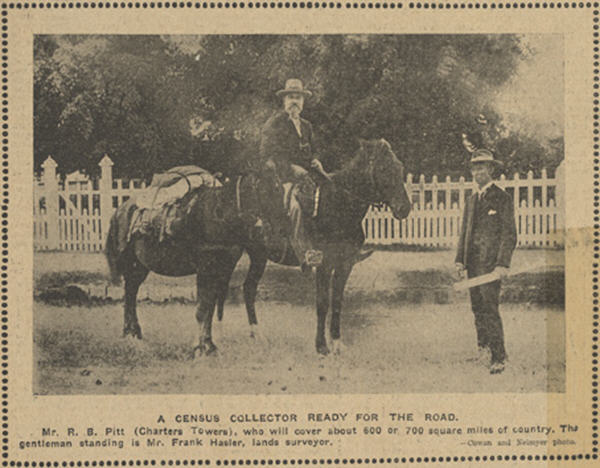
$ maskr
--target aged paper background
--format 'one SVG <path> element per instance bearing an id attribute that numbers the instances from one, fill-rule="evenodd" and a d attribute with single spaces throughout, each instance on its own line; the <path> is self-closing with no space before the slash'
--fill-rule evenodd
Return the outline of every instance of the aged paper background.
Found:
<path id="1" fill-rule="evenodd" d="M 211 459 L 303 458 L 362 458 L 506 455 L 581 454 L 592 453 L 591 405 L 593 184 L 592 129 L 592 15 L 590 10 L 516 9 L 502 11 L 406 10 L 248 10 L 143 9 L 9 11 L 10 232 L 9 327 L 9 460 L 42 460 Z M 552 33 L 565 34 L 565 111 L 567 230 L 566 255 L 566 339 L 567 367 L 566 394 L 485 394 L 281 395 L 39 396 L 32 396 L 32 217 L 32 140 L 33 85 L 32 54 L 33 34 L 116 34 L 363 33 Z M 274 447 L 216 448 L 174 448 L 166 447 L 62 449 L 19 449 L 19 441 L 40 438 L 42 428 L 55 428 L 63 434 L 69 426 L 82 433 L 87 429 L 122 428 L 130 436 L 135 426 L 160 427 L 156 419 L 163 414 L 167 427 L 183 427 L 173 421 L 176 414 L 220 414 L 222 427 L 240 431 L 245 425 L 229 423 L 229 414 L 297 413 L 299 422 L 289 428 L 329 427 L 325 424 L 307 423 L 307 412 L 347 412 L 354 422 L 356 413 L 378 413 L 383 430 L 395 425 L 386 415 L 391 412 L 412 412 L 418 425 L 428 427 L 422 416 L 425 412 L 455 413 L 464 426 L 508 427 L 569 424 L 578 426 L 578 432 L 568 434 L 577 444 L 565 447 L 472 447 L 464 444 L 466 437 L 388 435 L 341 438 L 325 448 Z"/>

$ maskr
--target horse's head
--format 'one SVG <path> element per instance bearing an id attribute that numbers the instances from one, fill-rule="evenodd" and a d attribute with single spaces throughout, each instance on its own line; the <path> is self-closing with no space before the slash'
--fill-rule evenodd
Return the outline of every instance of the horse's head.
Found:
<path id="1" fill-rule="evenodd" d="M 366 160 L 366 166 L 368 182 L 371 186 L 376 200 L 371 200 L 374 202 L 383 202 L 391 209 L 394 216 L 398 219 L 404 219 L 409 215 L 411 208 L 411 203 L 404 184 L 405 176 L 403 163 L 397 158 L 390 145 L 387 141 L 383 139 L 378 140 L 360 141 L 361 146 L 360 150 Z"/>

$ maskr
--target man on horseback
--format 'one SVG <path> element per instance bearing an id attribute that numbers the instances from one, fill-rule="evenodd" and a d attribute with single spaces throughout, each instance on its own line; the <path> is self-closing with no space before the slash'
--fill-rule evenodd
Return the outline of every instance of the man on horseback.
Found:
<path id="1" fill-rule="evenodd" d="M 291 244 L 303 270 L 320 265 L 322 258 L 322 252 L 313 248 L 309 237 L 311 228 L 312 216 L 303 216 L 303 208 L 312 213 L 316 186 L 315 179 L 329 180 L 329 176 L 324 169 L 315 150 L 312 126 L 310 122 L 300 117 L 303 107 L 305 97 L 309 97 L 313 94 L 304 87 L 299 79 L 288 79 L 284 89 L 278 91 L 276 95 L 283 98 L 283 110 L 279 110 L 267 121 L 262 130 L 260 149 L 260 159 L 274 166 L 286 189 L 286 197 L 289 201 L 289 213 L 292 223 Z"/>

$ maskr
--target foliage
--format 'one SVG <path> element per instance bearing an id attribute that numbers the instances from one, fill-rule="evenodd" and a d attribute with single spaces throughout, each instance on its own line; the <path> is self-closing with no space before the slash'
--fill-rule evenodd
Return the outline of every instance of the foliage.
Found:
<path id="1" fill-rule="evenodd" d="M 562 157 L 562 141 L 546 142 L 524 134 L 503 132 L 503 121 L 489 105 L 492 93 L 510 79 L 526 52 L 518 36 L 511 35 L 481 35 L 255 36 L 37 36 L 34 45 L 35 64 L 34 153 L 36 170 L 49 154 L 58 162 L 60 171 L 69 172 L 78 169 L 94 173 L 104 152 L 114 160 L 117 176 L 149 178 L 152 173 L 178 164 L 196 164 L 211 170 L 233 173 L 245 170 L 247 163 L 256 157 L 261 126 L 280 103 L 274 94 L 289 77 L 300 77 L 314 94 L 306 103 L 303 115 L 312 122 L 320 142 L 319 151 L 327 169 L 339 168 L 357 147 L 356 137 L 387 139 L 412 174 L 464 175 L 469 157 L 461 142 L 462 133 L 484 133 L 500 158 L 506 160 L 509 170 L 527 171 L 555 166 Z M 475 120 L 483 111 L 488 119 L 484 129 Z"/>

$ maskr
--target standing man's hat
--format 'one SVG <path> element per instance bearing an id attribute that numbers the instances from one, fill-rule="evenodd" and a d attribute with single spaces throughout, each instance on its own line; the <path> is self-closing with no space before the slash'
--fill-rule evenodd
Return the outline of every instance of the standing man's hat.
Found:
<path id="1" fill-rule="evenodd" d="M 487 162 L 492 163 L 498 166 L 502 166 L 502 162 L 498 161 L 499 160 L 494 159 L 492 152 L 486 149 L 476 149 L 472 154 L 470 162 L 471 165 L 478 163 L 482 163 Z"/>
<path id="2" fill-rule="evenodd" d="M 295 93 L 302 94 L 308 97 L 312 96 L 312 92 L 304 88 L 301 80 L 297 79 L 288 79 L 285 84 L 285 88 L 276 92 L 276 95 L 279 97 L 289 94 Z"/>

